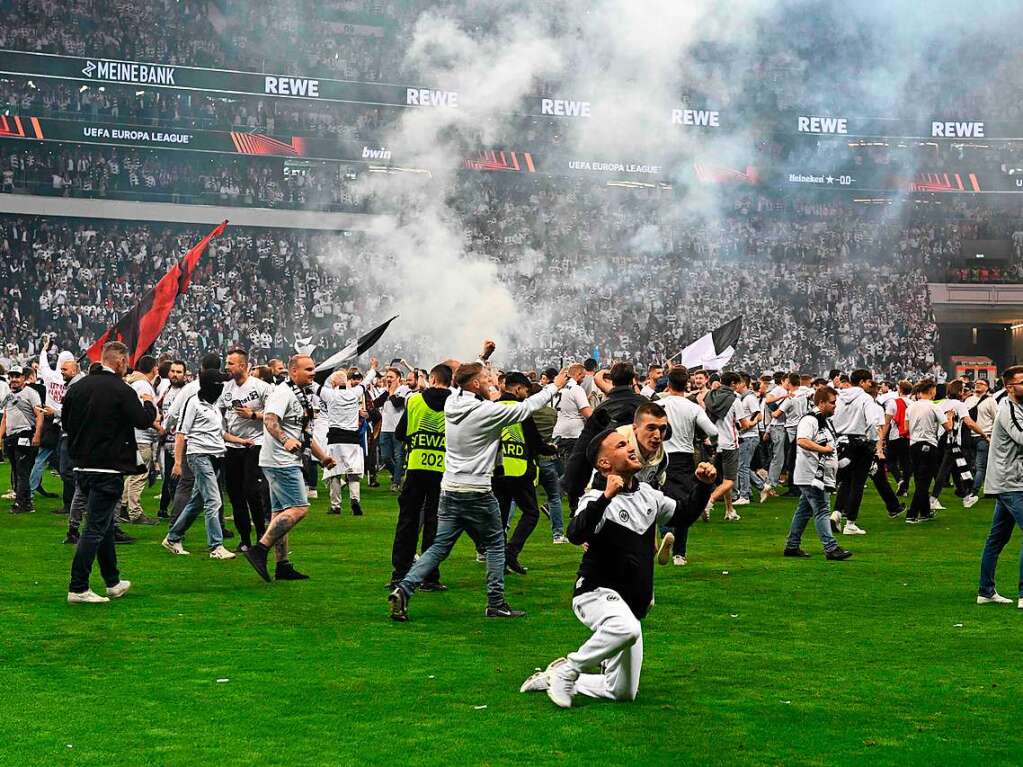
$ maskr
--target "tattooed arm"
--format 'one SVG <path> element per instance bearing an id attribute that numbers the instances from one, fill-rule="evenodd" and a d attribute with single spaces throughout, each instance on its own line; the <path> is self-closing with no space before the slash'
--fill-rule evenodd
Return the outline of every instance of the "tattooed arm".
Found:
<path id="1" fill-rule="evenodd" d="M 271 437 L 277 441 L 289 452 L 296 452 L 301 449 L 301 444 L 298 440 L 288 437 L 284 431 L 279 418 L 276 414 L 270 413 L 265 413 L 263 422 L 265 430 Z"/>

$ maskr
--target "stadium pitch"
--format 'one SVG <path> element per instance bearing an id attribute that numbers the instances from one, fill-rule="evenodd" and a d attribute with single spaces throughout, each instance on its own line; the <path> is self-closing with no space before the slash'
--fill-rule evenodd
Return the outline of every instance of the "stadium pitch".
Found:
<path id="1" fill-rule="evenodd" d="M 122 576 L 134 581 L 131 593 L 104 606 L 70 606 L 65 600 L 72 547 L 60 545 L 66 519 L 52 514 L 59 500 L 39 500 L 35 515 L 1 517 L 5 577 L 0 584 L 0 674 L 3 681 L 1 765 L 298 765 L 901 764 L 932 762 L 1010 764 L 1019 762 L 1012 731 L 1020 713 L 1018 659 L 1021 613 L 1015 606 L 975 606 L 977 571 L 993 503 L 990 499 L 965 512 L 949 492 L 938 521 L 917 527 L 889 519 L 871 489 L 860 519 L 869 534 L 840 541 L 856 553 L 848 562 L 826 562 L 810 528 L 803 542 L 812 560 L 783 559 L 780 554 L 794 502 L 786 498 L 741 508 L 741 523 L 697 523 L 690 536 L 690 565 L 656 569 L 656 605 L 644 623 L 645 659 L 638 699 L 629 705 L 578 699 L 574 708 L 560 711 L 542 694 L 519 694 L 518 687 L 533 669 L 575 648 L 588 634 L 569 609 L 572 583 L 580 552 L 575 546 L 552 546 L 544 519 L 521 555 L 530 574 L 507 577 L 509 602 L 529 615 L 514 621 L 484 619 L 484 573 L 464 537 L 441 570 L 449 592 L 416 594 L 407 625 L 388 620 L 386 599 L 396 502 L 390 492 L 372 489 L 364 494 L 365 517 L 329 517 L 321 499 L 292 537 L 293 560 L 311 581 L 264 584 L 243 560 L 209 561 L 200 520 L 184 542 L 194 555 L 174 558 L 158 545 L 166 526 L 127 528 L 140 541 L 118 549 Z M 1016 597 L 1017 541 L 1007 547 L 999 569 L 1000 593 Z M 145 492 L 144 507 L 154 509 L 156 487 Z"/>

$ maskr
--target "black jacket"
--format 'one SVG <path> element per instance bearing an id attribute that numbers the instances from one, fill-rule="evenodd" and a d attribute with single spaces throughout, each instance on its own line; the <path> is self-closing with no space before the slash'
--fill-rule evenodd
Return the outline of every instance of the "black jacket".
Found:
<path id="1" fill-rule="evenodd" d="M 599 404 L 587 420 L 564 469 L 563 487 L 566 493 L 573 496 L 581 496 L 592 474 L 592 468 L 586 459 L 586 449 L 593 437 L 608 428 L 616 428 L 633 422 L 636 410 L 640 404 L 649 401 L 647 397 L 637 393 L 628 385 L 613 387 L 604 401 Z"/>
<path id="2" fill-rule="evenodd" d="M 82 378 L 67 389 L 63 403 L 62 422 L 68 437 L 69 454 L 77 469 L 103 469 L 126 473 L 135 473 L 138 465 L 134 429 L 150 428 L 158 415 L 152 402 L 141 403 L 135 391 L 118 376 L 104 370 Z"/>

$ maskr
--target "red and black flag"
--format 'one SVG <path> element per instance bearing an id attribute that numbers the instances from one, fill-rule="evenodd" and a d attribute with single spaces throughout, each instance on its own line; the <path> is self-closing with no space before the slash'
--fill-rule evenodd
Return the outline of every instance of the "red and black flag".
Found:
<path id="1" fill-rule="evenodd" d="M 130 356 L 129 363 L 134 366 L 140 357 L 148 353 L 165 325 L 178 296 L 187 290 L 198 262 L 211 240 L 223 232 L 228 222 L 225 220 L 197 244 L 157 282 L 130 311 L 125 314 L 88 349 L 84 356 L 93 362 L 100 361 L 103 345 L 110 341 L 120 341 L 128 347 Z"/>

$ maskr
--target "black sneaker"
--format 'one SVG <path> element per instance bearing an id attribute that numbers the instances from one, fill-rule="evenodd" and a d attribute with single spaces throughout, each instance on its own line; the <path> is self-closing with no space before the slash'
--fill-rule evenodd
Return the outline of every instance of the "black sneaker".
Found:
<path id="1" fill-rule="evenodd" d="M 485 613 L 485 617 L 492 618 L 518 618 L 523 617 L 527 614 L 523 611 L 513 610 L 506 602 L 498 606 L 487 606 Z"/>
<path id="2" fill-rule="evenodd" d="M 275 580 L 295 581 L 300 580 L 308 580 L 309 576 L 301 573 L 295 569 L 293 565 L 289 562 L 285 562 L 276 564 L 275 573 Z"/>
<path id="3" fill-rule="evenodd" d="M 908 483 L 904 484 L 900 483 L 895 491 L 897 496 L 901 497 L 905 497 L 908 493 Z"/>
<path id="4" fill-rule="evenodd" d="M 448 590 L 448 587 L 442 583 L 438 582 L 423 582 L 419 587 L 419 592 L 444 592 Z"/>
<path id="5" fill-rule="evenodd" d="M 918 520 L 920 523 L 932 521 L 938 516 L 933 512 L 929 512 L 929 513 L 921 515 Z"/>
<path id="6" fill-rule="evenodd" d="M 58 494 L 47 491 L 40 485 L 40 487 L 36 489 L 36 493 L 40 496 L 48 499 L 57 498 Z"/>
<path id="7" fill-rule="evenodd" d="M 409 619 L 407 610 L 408 598 L 407 594 L 400 588 L 396 587 L 389 595 L 388 600 L 390 607 L 390 616 L 392 620 L 399 622 L 407 622 Z"/>
<path id="8" fill-rule="evenodd" d="M 162 509 L 157 512 L 157 519 L 161 520 L 165 520 L 169 519 L 169 515 L 168 510 Z"/>
<path id="9" fill-rule="evenodd" d="M 16 514 L 27 513 L 22 509 L 23 508 L 16 503 L 9 508 L 9 513 Z"/>
<path id="10" fill-rule="evenodd" d="M 136 518 L 128 520 L 128 524 L 150 526 L 159 524 L 158 520 L 143 514 Z"/>
<path id="11" fill-rule="evenodd" d="M 249 563 L 256 571 L 264 581 L 270 582 L 271 578 L 267 568 L 267 561 L 268 549 L 261 544 L 255 544 L 244 553 L 244 556 Z"/>
<path id="12" fill-rule="evenodd" d="M 518 561 L 517 557 L 506 555 L 506 569 L 519 575 L 526 575 L 529 570 Z"/>
<path id="13" fill-rule="evenodd" d="M 380 484 L 375 476 L 371 476 L 368 482 L 368 486 L 372 488 L 379 488 Z"/>
<path id="14" fill-rule="evenodd" d="M 356 500 L 352 500 L 351 503 L 353 516 L 363 516 L 363 511 L 360 502 Z"/>
<path id="15" fill-rule="evenodd" d="M 74 529 L 69 529 L 63 541 L 63 544 L 73 545 L 77 545 L 79 541 L 80 535 L 78 531 Z"/>
<path id="16" fill-rule="evenodd" d="M 900 504 L 897 510 L 888 510 L 888 516 L 892 519 L 896 519 L 906 511 L 906 505 L 901 503 Z"/>
<path id="17" fill-rule="evenodd" d="M 234 532 L 224 527 L 222 531 L 224 539 L 231 539 L 235 537 Z"/>
<path id="18" fill-rule="evenodd" d="M 783 552 L 783 557 L 806 558 L 811 558 L 811 555 L 800 547 L 794 548 L 785 548 Z"/>
<path id="19" fill-rule="evenodd" d="M 327 513 L 329 515 L 341 515 L 342 511 L 340 507 L 330 507 Z"/>
<path id="20" fill-rule="evenodd" d="M 130 544 L 135 542 L 137 538 L 127 535 L 116 523 L 114 526 L 114 538 L 115 544 Z"/>
<path id="21" fill-rule="evenodd" d="M 826 560 L 839 561 L 847 559 L 852 556 L 852 552 L 839 547 L 833 549 L 826 552 Z"/>
<path id="22" fill-rule="evenodd" d="M 392 580 L 388 582 L 385 587 L 388 591 L 392 591 L 398 587 L 400 580 Z"/>

